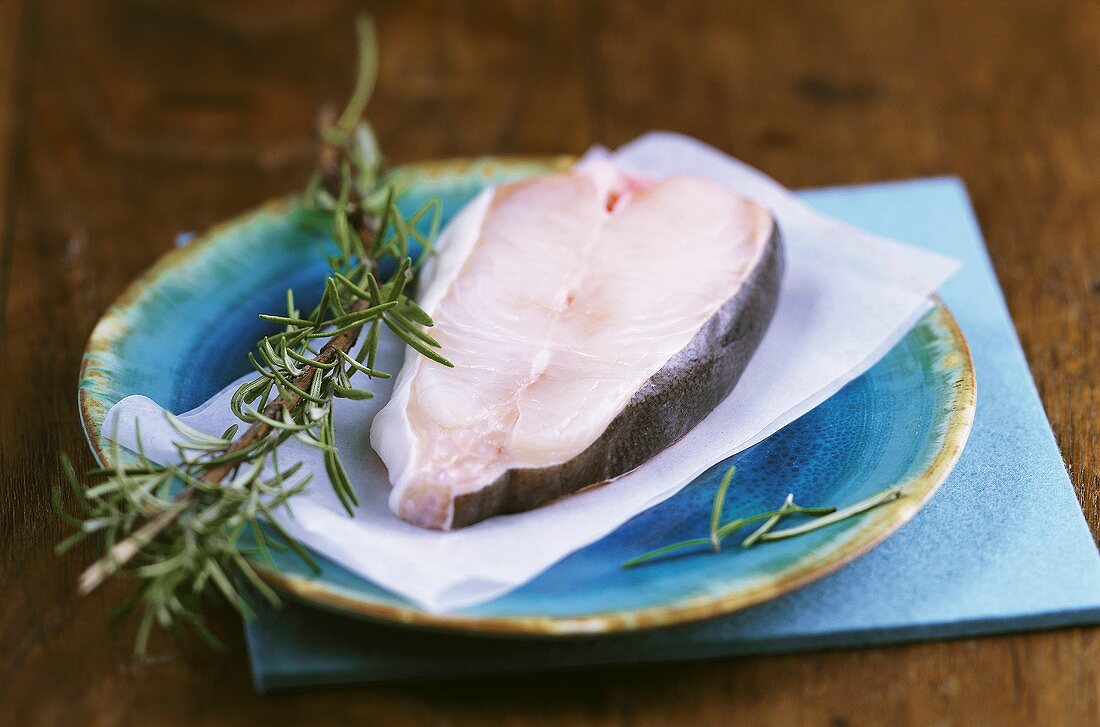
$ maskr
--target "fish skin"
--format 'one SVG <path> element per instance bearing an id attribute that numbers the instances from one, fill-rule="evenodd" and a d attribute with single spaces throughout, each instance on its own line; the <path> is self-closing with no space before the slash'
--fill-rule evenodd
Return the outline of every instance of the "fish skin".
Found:
<path id="1" fill-rule="evenodd" d="M 531 343 L 540 341 L 548 319 L 533 319 L 533 335 L 526 319 L 522 328 L 514 329 L 523 341 L 525 347 L 513 350 L 518 357 L 498 359 L 485 378 L 480 374 L 463 380 L 460 369 L 452 369 L 458 376 L 452 382 L 443 370 L 417 356 L 408 356 L 397 378 L 392 399 L 376 417 L 371 433 L 371 444 L 387 466 L 394 488 L 390 498 L 390 507 L 401 517 L 419 526 L 440 529 L 463 527 L 497 514 L 525 511 L 568 494 L 622 475 L 638 466 L 682 437 L 728 395 L 743 371 L 769 323 L 775 308 L 783 265 L 782 243 L 774 218 L 761 208 L 727 191 L 714 197 L 715 184 L 688 179 L 663 183 L 630 176 L 605 164 L 578 170 L 574 173 L 593 182 L 597 197 L 589 197 L 590 191 L 577 197 L 576 184 L 564 182 L 570 175 L 559 175 L 518 183 L 487 191 L 464 208 L 448 227 L 440 241 L 440 254 L 429 261 L 422 274 L 422 305 L 437 321 L 436 334 L 450 350 L 451 357 L 461 365 L 463 354 L 475 373 L 480 369 L 478 344 L 471 347 L 472 340 L 480 341 L 483 331 L 468 326 L 478 318 L 469 318 L 471 302 L 480 310 L 509 311 L 507 300 L 523 301 L 520 310 L 531 301 L 538 306 L 541 299 L 557 306 L 557 298 L 546 298 L 558 289 L 555 277 L 536 276 L 529 281 L 535 286 L 514 288 L 504 297 L 478 303 L 475 289 L 487 270 L 475 266 L 473 278 L 468 277 L 472 257 L 480 246 L 491 219 L 500 229 L 500 224 L 527 226 L 527 234 L 542 235 L 543 225 L 549 223 L 556 231 L 551 235 L 581 236 L 551 239 L 584 241 L 591 228 L 586 226 L 570 231 L 571 220 L 591 221 L 592 208 L 588 204 L 606 204 L 605 219 L 620 215 L 619 210 L 635 196 L 665 205 L 665 216 L 653 217 L 653 205 L 644 205 L 635 212 L 626 211 L 627 219 L 645 224 L 636 234 L 644 234 L 653 225 L 666 227 L 696 208 L 708 209 L 706 205 L 733 205 L 751 218 L 751 247 L 730 247 L 721 265 L 697 269 L 700 293 L 713 288 L 731 266 L 749 262 L 744 253 L 752 250 L 752 264 L 745 269 L 739 285 L 723 303 L 713 303 L 702 309 L 715 311 L 692 328 L 692 338 L 676 352 L 663 359 L 653 360 L 653 353 L 662 349 L 640 348 L 626 342 L 627 350 L 633 351 L 653 362 L 644 366 L 661 365 L 632 389 L 624 391 L 620 382 L 618 396 L 626 396 L 616 410 L 607 410 L 607 424 L 598 429 L 574 430 L 561 428 L 571 425 L 578 412 L 566 411 L 564 420 L 546 419 L 548 412 L 538 404 L 539 394 L 526 402 L 536 408 L 512 410 L 511 419 L 480 419 L 497 408 L 480 409 L 481 405 L 497 399 L 484 400 L 479 392 L 487 385 L 490 398 L 500 392 L 495 387 L 500 376 L 524 378 L 526 370 L 534 377 L 515 390 L 520 397 L 531 382 L 538 381 L 551 359 L 543 356 L 553 350 L 562 354 L 586 357 L 585 349 L 531 349 Z M 644 322 L 643 326 L 654 326 L 687 332 L 680 327 L 691 309 L 682 302 L 697 297 L 680 277 L 672 287 L 688 297 L 673 299 L 675 312 L 665 321 L 663 310 L 639 299 L 641 308 L 633 312 L 634 320 Z M 515 208 L 503 216 L 488 217 L 500 200 L 520 200 L 524 206 L 533 202 L 529 194 L 533 184 L 548 193 L 534 198 L 546 217 L 532 217 L 525 209 L 517 219 Z M 632 250 L 635 244 L 642 245 L 638 251 L 647 250 L 641 238 L 622 238 L 624 219 L 617 225 L 617 242 L 608 241 L 609 248 L 596 248 L 596 266 L 614 264 L 605 250 Z M 539 432 L 529 424 L 519 430 L 515 412 L 527 412 L 551 427 L 545 450 L 541 440 L 534 442 L 541 454 L 532 455 L 521 447 L 530 445 Z M 609 339 L 602 337 L 600 319 L 573 318 L 573 325 L 580 323 L 598 350 L 606 350 L 607 341 L 622 340 L 621 332 Z M 449 313 L 438 316 L 438 306 L 455 290 L 466 290 L 471 299 L 455 298 Z M 459 462 L 463 468 L 471 466 L 494 479 L 483 484 L 466 469 L 457 469 L 442 462 Z M 688 202 L 667 207 L 672 190 L 689 191 Z M 716 240 L 714 228 L 707 231 L 705 224 L 694 246 L 702 255 L 707 246 L 699 247 L 704 239 Z M 536 256 L 523 264 L 532 265 L 562 265 L 562 257 L 540 259 Z M 530 457 L 552 462 L 555 450 L 568 460 L 550 465 L 530 464 Z M 599 295 L 603 288 L 597 277 L 584 290 Z M 455 310 L 466 315 L 453 321 L 459 327 L 450 333 L 447 324 Z M 489 261 L 504 260 L 508 270 L 516 271 L 514 259 L 489 257 Z M 507 313 L 495 325 L 510 326 L 517 320 Z M 627 265 L 628 275 L 635 275 L 647 268 Z M 689 269 L 669 273 L 683 275 L 690 280 L 696 279 Z M 501 339 L 491 337 L 485 343 L 493 351 Z M 479 429 L 481 421 L 496 422 L 495 428 Z M 729 234 L 741 237 L 745 229 L 730 228 Z M 504 248 L 483 248 L 507 253 L 509 241 L 503 240 Z M 456 401 L 463 407 L 475 406 L 473 410 L 453 409 Z M 563 444 L 562 433 L 572 438 L 573 444 Z M 653 267 L 643 274 L 656 281 Z M 578 209 L 576 218 L 564 210 Z M 597 409 L 596 419 L 589 418 L 589 424 L 602 418 Z M 633 308 L 625 308 L 628 322 Z M 598 379 L 614 386 L 614 379 Z M 492 465 L 492 460 L 502 458 L 504 462 Z M 579 435 L 581 449 L 571 449 L 576 446 Z M 713 219 L 726 219 L 723 212 Z M 554 347 L 555 337 L 546 342 Z M 550 383 L 552 392 L 559 384 Z M 456 332 L 467 338 L 454 338 Z M 433 392 L 427 400 L 424 391 Z M 516 193 L 529 196 L 517 199 Z M 456 417 L 475 416 L 471 420 Z M 628 373 L 622 382 L 631 380 Z M 448 391 L 449 386 L 461 387 Z"/>
<path id="2" fill-rule="evenodd" d="M 687 345 L 645 383 L 593 444 L 569 461 L 553 467 L 508 470 L 485 488 L 455 497 L 451 529 L 465 527 L 499 514 L 524 512 L 580 490 L 626 474 L 681 439 L 730 394 L 745 369 L 774 316 L 785 262 L 780 230 L 772 219 L 772 233 L 762 258 L 739 290 L 709 319 Z"/>

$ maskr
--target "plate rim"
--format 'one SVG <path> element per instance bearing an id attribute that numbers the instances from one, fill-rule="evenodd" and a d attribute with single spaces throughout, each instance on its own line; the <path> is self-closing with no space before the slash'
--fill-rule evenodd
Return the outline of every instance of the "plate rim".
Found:
<path id="1" fill-rule="evenodd" d="M 433 614 L 413 605 L 393 604 L 365 600 L 339 587 L 288 574 L 257 563 L 255 567 L 263 579 L 293 599 L 334 612 L 382 623 L 432 630 L 514 636 L 575 636 L 633 631 L 697 621 L 742 610 L 803 587 L 834 572 L 870 551 L 912 519 L 943 484 L 962 452 L 972 426 L 976 405 L 976 380 L 970 348 L 955 317 L 937 294 L 932 295 L 933 308 L 925 315 L 938 315 L 951 345 L 942 358 L 957 357 L 952 366 L 960 373 L 946 418 L 942 444 L 924 471 L 906 483 L 917 495 L 901 498 L 881 509 L 881 515 L 849 536 L 856 544 L 824 562 L 797 566 L 783 577 L 734 593 L 695 596 L 675 603 L 576 616 Z M 102 464 L 108 463 L 108 451 L 95 431 L 95 409 L 102 409 L 107 392 L 94 386 L 108 376 L 94 365 L 97 353 L 111 351 L 114 340 L 126 333 L 125 314 L 159 278 L 185 262 L 229 230 L 259 214 L 283 212 L 293 201 L 293 195 L 271 200 L 212 227 L 185 246 L 169 250 L 131 283 L 104 312 L 89 336 L 79 371 L 78 407 L 84 435 L 96 459 Z M 485 165 L 511 166 L 529 164 L 553 169 L 568 168 L 574 158 L 568 156 L 515 155 L 444 159 L 402 165 L 393 171 L 411 178 L 470 174 Z"/>

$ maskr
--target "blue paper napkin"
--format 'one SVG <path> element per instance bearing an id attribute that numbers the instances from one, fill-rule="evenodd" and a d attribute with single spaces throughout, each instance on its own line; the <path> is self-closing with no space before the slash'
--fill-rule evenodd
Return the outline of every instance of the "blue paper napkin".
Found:
<path id="1" fill-rule="evenodd" d="M 951 177 L 807 191 L 800 196 L 820 210 L 866 229 L 961 259 L 965 266 L 940 292 L 964 331 L 974 356 L 978 385 L 977 414 L 968 446 L 942 489 L 910 523 L 868 555 L 819 582 L 767 604 L 701 623 L 627 635 L 564 640 L 503 639 L 420 632 L 371 624 L 290 603 L 281 611 L 267 609 L 246 628 L 256 688 L 260 691 L 293 687 L 590 665 L 666 661 L 952 637 L 1100 622 L 1100 557 L 1086 525 L 1037 394 L 962 183 Z"/>

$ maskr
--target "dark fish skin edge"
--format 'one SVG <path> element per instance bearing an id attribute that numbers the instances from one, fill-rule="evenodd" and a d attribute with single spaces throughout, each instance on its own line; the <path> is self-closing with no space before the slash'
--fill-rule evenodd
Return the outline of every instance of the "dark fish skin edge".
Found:
<path id="1" fill-rule="evenodd" d="M 772 233 L 762 257 L 738 291 L 708 320 L 690 342 L 645 383 L 593 444 L 569 461 L 553 467 L 509 470 L 484 489 L 456 497 L 451 528 L 458 529 L 499 514 L 524 512 L 561 497 L 631 471 L 683 437 L 729 395 L 744 371 L 774 316 L 785 263 L 780 231 L 773 217 Z"/>

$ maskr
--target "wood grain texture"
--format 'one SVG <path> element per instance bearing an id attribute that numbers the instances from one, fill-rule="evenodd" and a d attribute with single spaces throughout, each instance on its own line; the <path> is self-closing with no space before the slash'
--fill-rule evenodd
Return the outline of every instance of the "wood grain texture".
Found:
<path id="1" fill-rule="evenodd" d="M 102 613 L 126 593 L 118 584 L 82 601 L 75 598 L 75 577 L 94 555 L 85 550 L 59 560 L 51 550 L 63 532 L 48 503 L 61 449 L 88 466 L 74 396 L 80 353 L 96 318 L 127 283 L 167 249 L 178 231 L 205 227 L 302 183 L 311 163 L 310 123 L 320 102 L 343 98 L 351 83 L 353 3 L 288 3 L 0 0 L 0 381 L 0 703 L 12 723 L 142 724 L 359 721 L 379 724 L 664 725 L 754 722 L 769 724 L 1094 724 L 1100 722 L 1100 630 L 1089 629 L 875 649 L 483 680 L 356 688 L 262 697 L 252 695 L 239 624 L 225 611 L 214 618 L 232 650 L 226 657 L 161 638 L 145 663 L 130 657 L 134 624 L 105 621 Z M 372 115 L 386 151 L 397 161 L 483 153 L 577 153 L 596 140 L 615 145 L 653 127 L 680 130 L 735 153 L 794 187 L 955 173 L 967 182 L 1029 359 L 1093 533 L 1100 533 L 1100 198 L 1100 5 L 1066 0 L 743 2 L 445 2 L 394 0 L 371 4 L 383 35 L 384 68 Z"/>

